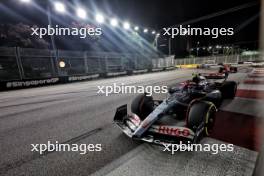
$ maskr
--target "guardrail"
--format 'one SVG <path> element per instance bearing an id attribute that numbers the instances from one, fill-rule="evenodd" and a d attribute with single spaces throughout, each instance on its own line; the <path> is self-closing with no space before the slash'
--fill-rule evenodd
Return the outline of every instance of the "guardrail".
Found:
<path id="1" fill-rule="evenodd" d="M 233 55 L 228 55 L 224 56 L 211 56 L 207 57 L 189 58 L 179 59 L 175 59 L 175 64 L 177 65 L 181 65 L 198 64 L 211 64 L 228 63 L 236 63 L 245 62 L 260 61 L 264 61 L 262 60 L 264 59 L 257 55 L 253 56 L 249 56 Z"/>
<path id="2" fill-rule="evenodd" d="M 14 48 L 0 48 L 0 86 L 6 88 L 15 88 L 33 86 L 45 84 L 52 84 L 60 82 L 68 82 L 84 80 L 99 77 L 105 77 L 129 74 L 135 74 L 153 71 L 160 71 L 175 68 L 175 65 L 197 64 L 214 63 L 214 64 L 221 63 L 236 63 L 244 61 L 254 61 L 259 58 L 247 57 L 242 57 L 238 55 L 204 57 L 194 58 L 176 59 L 172 56 L 166 57 L 159 57 L 155 52 L 153 55 L 135 54 L 129 54 L 106 52 L 91 52 L 85 51 L 81 52 L 77 51 L 51 50 L 22 48 L 16 47 Z M 66 65 L 60 68 L 59 64 L 61 61 Z"/>
<path id="3" fill-rule="evenodd" d="M 56 50 L 34 49 L 14 47 L 15 48 L 0 48 L 0 85 L 7 87 L 24 87 L 27 85 L 31 86 L 35 85 L 52 83 L 63 82 L 68 82 L 89 79 L 101 76 L 102 77 L 113 76 L 125 74 L 136 74 L 150 71 L 163 70 L 170 67 L 174 67 L 175 65 L 173 57 L 169 57 L 159 58 L 158 54 L 149 55 L 112 53 L 108 52 L 93 52 L 81 51 L 83 52 L 75 51 Z M 59 62 L 65 63 L 65 67 L 60 67 Z M 58 78 L 58 81 L 51 81 L 52 78 Z M 42 82 L 41 80 L 47 80 Z M 14 82 L 11 85 L 10 82 Z"/>

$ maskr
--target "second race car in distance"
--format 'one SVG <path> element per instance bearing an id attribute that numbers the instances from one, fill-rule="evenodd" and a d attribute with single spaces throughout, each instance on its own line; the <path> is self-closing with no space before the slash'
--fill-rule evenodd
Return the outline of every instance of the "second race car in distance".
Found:
<path id="1" fill-rule="evenodd" d="M 229 64 L 223 64 L 219 69 L 219 73 L 237 73 L 238 72 L 238 68 Z"/>

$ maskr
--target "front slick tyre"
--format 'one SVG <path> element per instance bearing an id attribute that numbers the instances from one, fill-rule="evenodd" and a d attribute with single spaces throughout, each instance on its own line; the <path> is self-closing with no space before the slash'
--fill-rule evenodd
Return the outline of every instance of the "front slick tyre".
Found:
<path id="1" fill-rule="evenodd" d="M 141 120 L 144 120 L 154 109 L 154 102 L 152 96 L 146 96 L 145 94 L 141 94 L 137 96 L 133 99 L 133 100 L 131 104 L 131 112 L 138 115 Z"/>
<path id="2" fill-rule="evenodd" d="M 187 126 L 191 129 L 197 134 L 198 134 L 197 139 L 194 141 L 198 142 L 203 136 L 208 136 L 212 133 L 215 122 L 215 114 L 217 110 L 216 106 L 212 103 L 207 101 L 197 101 L 193 103 L 192 103 L 188 111 L 187 120 Z M 199 132 L 201 127 L 202 127 L 201 124 L 205 124 L 202 126 L 204 127 L 203 131 L 199 134 L 197 133 Z"/>

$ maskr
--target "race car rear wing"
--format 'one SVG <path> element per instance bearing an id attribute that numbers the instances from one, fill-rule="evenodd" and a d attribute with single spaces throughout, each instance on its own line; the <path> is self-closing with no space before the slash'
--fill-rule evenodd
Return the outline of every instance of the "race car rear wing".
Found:
<path id="1" fill-rule="evenodd" d="M 207 79 L 225 79 L 225 81 L 228 77 L 228 74 L 226 73 L 201 73 L 200 72 L 201 76 L 203 76 Z"/>

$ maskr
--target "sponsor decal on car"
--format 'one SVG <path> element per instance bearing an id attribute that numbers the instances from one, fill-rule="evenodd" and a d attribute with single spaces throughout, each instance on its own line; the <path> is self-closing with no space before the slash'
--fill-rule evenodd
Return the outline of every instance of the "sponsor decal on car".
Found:
<path id="1" fill-rule="evenodd" d="M 140 118 L 135 114 L 133 114 L 130 119 L 131 119 L 131 120 L 135 125 L 139 126 L 141 122 Z"/>
<path id="2" fill-rule="evenodd" d="M 166 126 L 154 126 L 150 128 L 150 131 L 166 135 L 169 135 L 179 137 L 190 137 L 194 136 L 194 133 L 190 130 L 186 128 L 182 127 Z"/>

